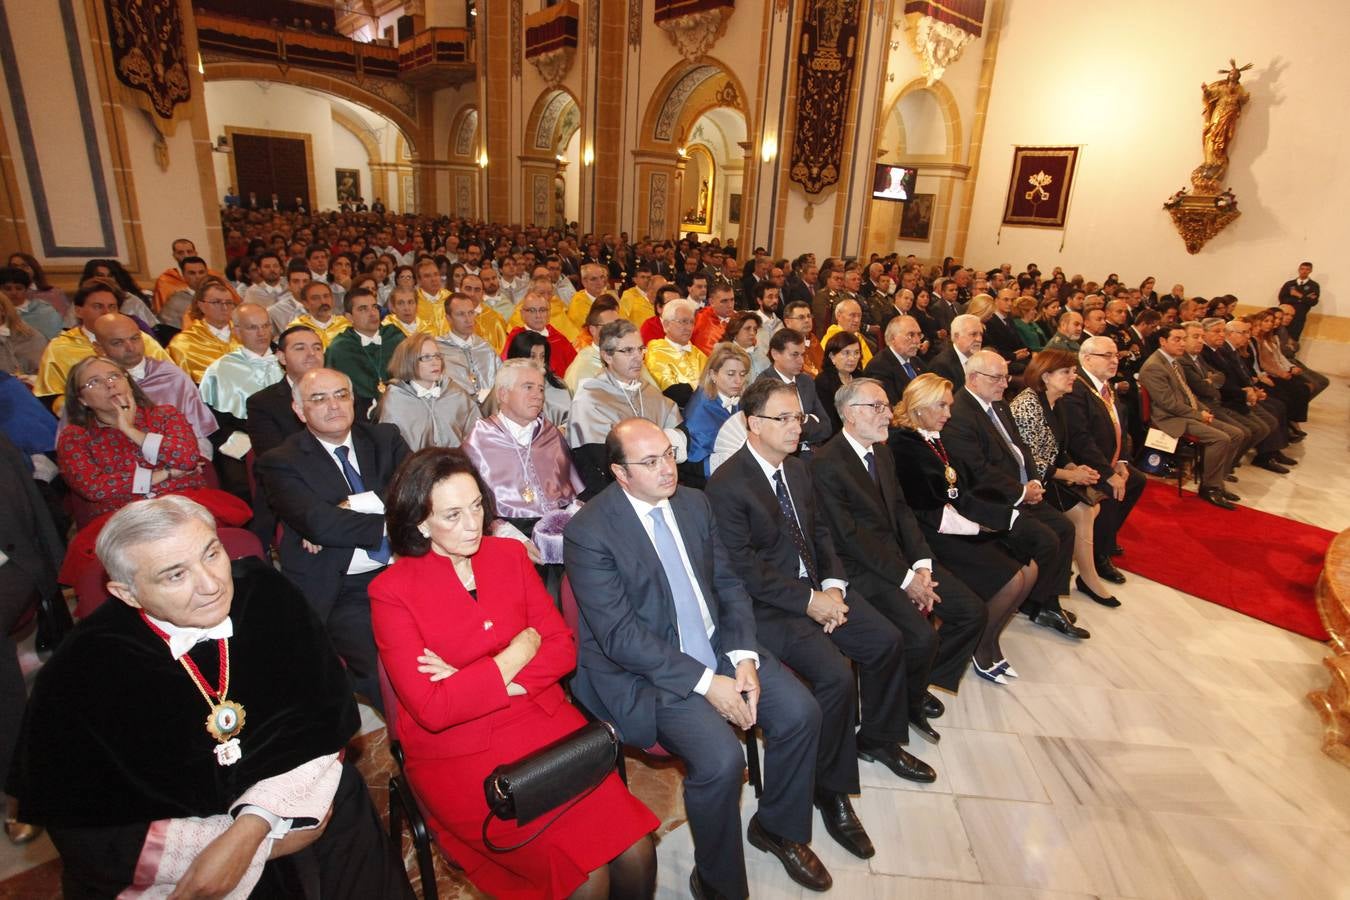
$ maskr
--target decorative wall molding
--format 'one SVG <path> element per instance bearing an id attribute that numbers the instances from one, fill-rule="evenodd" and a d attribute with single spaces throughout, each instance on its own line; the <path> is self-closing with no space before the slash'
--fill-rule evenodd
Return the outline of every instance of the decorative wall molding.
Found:
<path id="1" fill-rule="evenodd" d="M 665 235 L 667 224 L 666 216 L 667 198 L 669 178 L 667 174 L 658 172 L 649 175 L 648 208 L 648 233 L 655 239 Z"/>
<path id="2" fill-rule="evenodd" d="M 681 55 L 688 61 L 697 61 L 704 57 L 725 32 L 727 21 L 734 11 L 734 0 L 655 0 L 655 22 L 668 36 Z"/>
<path id="3" fill-rule="evenodd" d="M 478 110 L 474 108 L 469 110 L 461 117 L 455 137 L 454 150 L 455 155 L 463 157 L 470 157 L 474 156 L 479 121 Z"/>
<path id="4" fill-rule="evenodd" d="M 672 88 L 663 104 L 654 129 L 654 135 L 657 140 L 672 141 L 673 131 L 686 100 L 705 82 L 721 73 L 718 67 L 710 65 L 704 65 L 689 69 Z"/>
<path id="5" fill-rule="evenodd" d="M 985 0 L 909 0 L 904 7 L 908 41 L 921 63 L 929 87 L 941 79 L 946 69 L 956 62 L 966 47 L 981 35 L 985 10 Z"/>

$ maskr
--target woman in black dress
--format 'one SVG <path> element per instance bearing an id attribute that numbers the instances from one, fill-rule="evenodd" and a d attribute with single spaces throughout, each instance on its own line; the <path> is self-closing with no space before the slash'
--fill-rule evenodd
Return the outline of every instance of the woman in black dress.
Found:
<path id="1" fill-rule="evenodd" d="M 854 377 L 861 374 L 861 341 L 856 333 L 840 331 L 830 337 L 824 348 L 821 370 L 814 380 L 817 394 L 830 419 L 833 434 L 842 430 L 842 421 L 835 405 L 835 395 L 842 386 L 851 382 Z"/>
<path id="2" fill-rule="evenodd" d="M 951 382 L 933 373 L 923 373 L 910 382 L 895 410 L 889 444 L 895 459 L 898 480 L 931 548 L 941 562 L 986 601 L 989 611 L 986 629 L 972 659 L 977 675 L 1001 685 L 1018 676 L 999 647 L 1000 636 L 1035 584 L 1039 568 L 1033 560 L 1017 560 L 1001 540 L 1011 523 L 1012 508 L 1000 498 L 982 495 L 979 489 L 964 486 L 949 461 L 940 434 L 949 417 L 953 398 Z"/>

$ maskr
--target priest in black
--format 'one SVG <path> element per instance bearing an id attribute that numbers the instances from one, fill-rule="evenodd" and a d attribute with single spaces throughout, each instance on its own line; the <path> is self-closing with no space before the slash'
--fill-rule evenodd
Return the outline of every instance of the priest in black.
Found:
<path id="1" fill-rule="evenodd" d="M 66 898 L 111 897 L 125 890 L 199 896 L 409 898 L 413 895 L 358 773 L 340 754 L 360 723 L 348 682 L 321 626 L 297 590 L 262 561 L 230 562 L 208 511 L 186 498 L 173 495 L 129 505 L 108 520 L 96 548 L 115 598 L 81 623 L 39 673 L 27 712 L 10 788 L 19 800 L 21 818 L 47 827 L 63 861 L 63 893 Z"/>

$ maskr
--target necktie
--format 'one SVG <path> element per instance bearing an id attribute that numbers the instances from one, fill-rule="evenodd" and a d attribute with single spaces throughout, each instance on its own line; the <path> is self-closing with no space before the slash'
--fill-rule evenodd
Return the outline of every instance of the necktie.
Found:
<path id="1" fill-rule="evenodd" d="M 340 464 L 344 476 L 354 494 L 364 493 L 366 489 L 360 474 L 351 463 L 349 458 L 350 448 L 342 446 L 335 449 L 334 453 Z M 384 536 L 377 550 L 367 551 L 368 555 L 373 561 L 386 564 L 390 561 L 392 554 L 387 536 Z"/>
<path id="2" fill-rule="evenodd" d="M 908 360 L 902 360 L 902 367 L 908 378 L 912 381 L 916 376 L 915 371 Z"/>
<path id="3" fill-rule="evenodd" d="M 654 543 L 674 600 L 677 624 L 683 652 L 705 665 L 709 669 L 716 670 L 716 657 L 709 639 L 698 600 L 672 533 L 666 523 L 661 509 L 655 507 L 648 515 L 652 522 Z"/>
<path id="4" fill-rule="evenodd" d="M 1188 400 L 1190 406 L 1193 411 L 1197 411 L 1199 407 L 1195 396 L 1189 387 L 1178 363 L 1173 360 L 1172 367 L 1175 376 L 1178 380 L 1183 391 Z"/>
<path id="5" fill-rule="evenodd" d="M 989 416 L 1003 440 L 1007 448 L 1018 461 L 1020 482 L 1024 484 L 1029 480 L 1023 456 L 1021 452 L 1012 440 L 1004 426 L 993 405 L 991 403 L 987 410 Z"/>
<path id="6" fill-rule="evenodd" d="M 875 455 L 873 451 L 869 450 L 864 457 L 865 462 L 870 476 L 875 485 L 879 487 L 879 480 L 875 460 Z"/>
<path id="7" fill-rule="evenodd" d="M 788 529 L 789 535 L 807 572 L 808 577 L 814 589 L 820 589 L 814 566 L 791 499 L 787 489 L 781 468 L 774 473 L 777 499 Z"/>
<path id="8" fill-rule="evenodd" d="M 1121 427 L 1109 384 L 1103 383 L 1100 390 L 1102 400 L 1106 407 L 1114 428 L 1116 444 L 1111 462 L 1113 466 L 1118 461 L 1121 448 Z"/>

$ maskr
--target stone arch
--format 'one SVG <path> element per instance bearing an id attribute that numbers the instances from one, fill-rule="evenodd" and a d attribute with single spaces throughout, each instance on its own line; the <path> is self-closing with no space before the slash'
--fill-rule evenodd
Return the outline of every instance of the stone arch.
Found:
<path id="1" fill-rule="evenodd" d="M 479 144 L 479 124 L 480 120 L 478 108 L 474 105 L 466 105 L 458 111 L 452 121 L 448 136 L 449 142 L 447 158 L 473 163 L 477 163 Z"/>
<path id="2" fill-rule="evenodd" d="M 704 57 L 696 62 L 683 62 L 672 67 L 661 80 L 647 105 L 640 133 L 641 144 L 648 150 L 674 149 L 684 140 L 693 124 L 702 114 L 715 107 L 726 107 L 736 110 L 749 122 L 746 93 L 739 81 L 729 68 L 713 57 Z"/>
<path id="3" fill-rule="evenodd" d="M 385 97 L 343 80 L 291 66 L 283 75 L 274 64 L 234 61 L 204 62 L 204 81 L 239 80 L 273 82 L 308 88 L 340 97 L 370 110 L 393 122 L 415 156 L 422 129 L 413 116 Z"/>
<path id="4" fill-rule="evenodd" d="M 570 107 L 576 110 L 578 128 L 580 107 L 575 95 L 567 88 L 562 85 L 545 90 L 538 97 L 527 119 L 527 126 L 524 133 L 525 141 L 524 151 L 529 154 L 554 156 L 559 150 L 559 125 L 563 123 Z M 571 126 L 566 135 L 568 141 L 576 128 Z M 561 144 L 566 147 L 566 140 Z"/>
<path id="5" fill-rule="evenodd" d="M 920 91 L 926 91 L 932 95 L 942 114 L 946 131 L 946 161 L 956 163 L 960 161 L 962 149 L 962 127 L 959 107 L 949 87 L 941 80 L 929 86 L 924 78 L 916 78 L 904 86 L 894 98 L 880 121 L 880 126 L 883 131 L 886 125 L 897 112 L 898 105 L 905 97 Z"/>
<path id="6" fill-rule="evenodd" d="M 366 151 L 369 164 L 378 165 L 383 162 L 379 146 L 375 139 L 371 136 L 369 128 L 355 117 L 333 105 L 331 112 L 333 122 L 353 134 L 364 147 Z"/>

